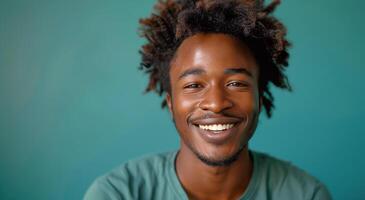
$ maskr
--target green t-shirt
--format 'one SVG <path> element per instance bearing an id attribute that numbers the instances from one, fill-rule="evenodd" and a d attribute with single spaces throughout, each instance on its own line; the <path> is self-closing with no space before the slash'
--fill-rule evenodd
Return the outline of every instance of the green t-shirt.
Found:
<path id="1" fill-rule="evenodd" d="M 178 178 L 175 169 L 175 159 L 178 151 L 170 152 L 146 157 L 130 161 L 115 169 L 109 173 L 96 179 L 85 194 L 84 200 L 182 200 L 189 200 Z M 253 174 L 246 190 L 239 199 L 242 200 L 264 200 L 268 199 L 273 200 L 327 200 L 331 199 L 329 192 L 323 184 L 316 179 L 305 172 L 287 162 L 272 157 L 263 153 L 250 151 L 253 159 Z"/>

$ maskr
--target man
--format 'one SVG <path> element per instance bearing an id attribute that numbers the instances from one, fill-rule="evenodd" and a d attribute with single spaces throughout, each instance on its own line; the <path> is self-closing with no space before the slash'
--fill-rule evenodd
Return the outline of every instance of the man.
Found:
<path id="1" fill-rule="evenodd" d="M 275 1 L 265 8 L 262 1 L 236 0 L 169 0 L 157 2 L 156 12 L 149 18 L 141 20 L 142 34 L 149 42 L 141 48 L 142 65 L 150 75 L 150 81 L 146 91 L 156 91 L 161 95 L 166 94 L 163 106 L 167 105 L 180 136 L 180 150 L 130 161 L 96 180 L 85 195 L 85 200 L 98 199 L 161 199 L 176 200 L 191 199 L 202 200 L 271 199 L 325 199 L 330 199 L 330 195 L 323 184 L 303 171 L 288 163 L 248 149 L 248 142 L 256 128 L 260 111 L 264 109 L 270 118 L 273 105 L 273 98 L 267 85 L 271 83 L 280 88 L 291 90 L 284 71 L 288 57 L 287 48 L 289 44 L 285 38 L 285 28 L 271 13 L 279 1 Z"/>

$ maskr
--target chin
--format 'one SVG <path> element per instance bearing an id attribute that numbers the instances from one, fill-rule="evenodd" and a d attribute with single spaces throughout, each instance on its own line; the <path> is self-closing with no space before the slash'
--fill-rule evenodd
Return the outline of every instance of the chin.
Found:
<path id="1" fill-rule="evenodd" d="M 244 148 L 240 148 L 239 150 L 234 153 L 233 154 L 222 157 L 217 158 L 207 157 L 204 156 L 197 153 L 196 155 L 201 161 L 207 165 L 212 166 L 228 166 L 237 161 L 240 155 Z"/>
<path id="2" fill-rule="evenodd" d="M 204 153 L 200 151 L 189 145 L 190 150 L 194 153 L 197 158 L 205 164 L 211 166 L 228 166 L 235 162 L 239 157 L 247 145 L 241 145 L 241 147 L 237 148 L 232 152 L 222 152 L 218 149 L 211 151 L 208 153 Z"/>

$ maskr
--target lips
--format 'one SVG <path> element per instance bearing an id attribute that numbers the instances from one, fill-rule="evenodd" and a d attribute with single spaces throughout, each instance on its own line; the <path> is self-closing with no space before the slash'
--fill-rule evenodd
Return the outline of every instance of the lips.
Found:
<path id="1" fill-rule="evenodd" d="M 242 121 L 242 119 L 234 117 L 220 117 L 206 116 L 208 117 L 198 118 L 200 119 L 195 119 L 191 121 L 194 125 L 206 125 L 223 124 L 235 124 L 241 121 Z"/>
<path id="2" fill-rule="evenodd" d="M 238 126 L 243 120 L 239 118 L 233 117 L 213 117 L 211 118 L 204 118 L 193 120 L 192 121 L 193 125 L 194 123 L 194 128 L 205 141 L 209 143 L 215 144 L 217 145 L 226 143 L 230 138 L 234 136 L 237 131 Z"/>

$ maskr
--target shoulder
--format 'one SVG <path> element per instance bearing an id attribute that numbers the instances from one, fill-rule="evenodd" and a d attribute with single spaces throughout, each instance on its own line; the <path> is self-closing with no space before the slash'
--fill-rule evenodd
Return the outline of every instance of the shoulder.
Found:
<path id="1" fill-rule="evenodd" d="M 162 153 L 150 155 L 146 155 L 129 161 L 116 168 L 106 175 L 112 177 L 117 176 L 123 174 L 127 176 L 133 176 L 135 179 L 134 175 L 139 175 L 144 174 L 142 175 L 158 176 L 165 172 L 165 171 L 168 166 L 169 162 L 175 154 L 177 152 L 164 152 L 166 153 Z"/>
<path id="2" fill-rule="evenodd" d="M 131 160 L 117 167 L 111 171 L 97 178 L 89 188 L 84 197 L 85 200 L 102 199 L 119 199 L 123 196 L 123 199 L 136 199 L 153 190 L 157 182 L 161 183 L 161 179 L 165 176 L 169 161 L 176 152 L 167 152 L 158 154 L 145 156 Z"/>
<path id="3" fill-rule="evenodd" d="M 308 182 L 313 183 L 317 182 L 317 179 L 303 170 L 298 167 L 294 165 L 290 162 L 283 160 L 277 158 L 268 154 L 260 152 L 253 152 L 253 154 L 258 163 L 261 170 L 267 175 L 268 175 L 276 180 L 281 180 L 289 178 L 294 178 L 299 180 L 297 181 L 304 181 Z"/>
<path id="4" fill-rule="evenodd" d="M 253 154 L 259 166 L 258 166 L 261 172 L 261 182 L 265 183 L 267 191 L 269 191 L 273 196 L 277 196 L 281 197 L 286 196 L 292 197 L 292 199 L 331 199 L 328 191 L 324 184 L 316 178 L 298 167 L 287 161 L 282 160 L 261 152 L 253 152 Z"/>

